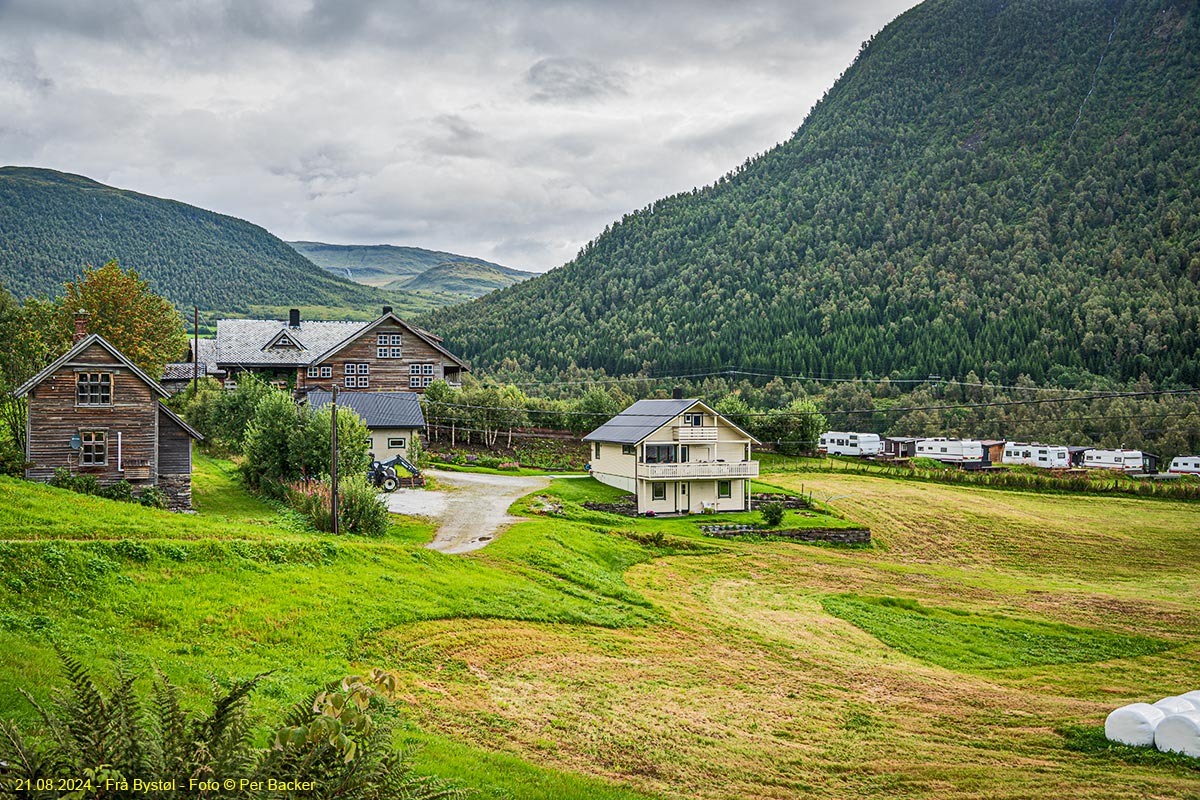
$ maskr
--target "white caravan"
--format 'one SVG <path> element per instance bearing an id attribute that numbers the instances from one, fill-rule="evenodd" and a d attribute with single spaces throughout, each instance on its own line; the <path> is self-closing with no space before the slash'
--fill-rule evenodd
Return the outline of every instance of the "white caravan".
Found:
<path id="1" fill-rule="evenodd" d="M 1045 468 L 1070 468 L 1070 463 L 1069 449 L 1065 446 L 1057 446 L 1035 443 L 1008 442 L 1005 446 L 1002 463 L 1008 465 L 1022 465 Z"/>
<path id="2" fill-rule="evenodd" d="M 1091 449 L 1084 452 L 1083 467 L 1090 469 L 1103 469 L 1128 472 L 1143 472 L 1145 459 L 1142 451 L 1122 449 Z"/>
<path id="3" fill-rule="evenodd" d="M 948 463 L 960 463 L 964 464 L 983 463 L 984 450 L 982 442 L 978 440 L 962 439 L 955 439 L 941 437 L 920 440 L 917 444 L 915 456 L 930 458 Z"/>
<path id="4" fill-rule="evenodd" d="M 1200 474 L 1200 456 L 1178 456 L 1173 458 L 1168 469 L 1168 473 L 1173 474 Z"/>
<path id="5" fill-rule="evenodd" d="M 872 433 L 838 432 L 829 431 L 821 435 L 819 442 L 819 451 L 831 455 L 858 456 L 867 456 L 878 455 L 882 449 L 882 441 L 880 435 Z"/>

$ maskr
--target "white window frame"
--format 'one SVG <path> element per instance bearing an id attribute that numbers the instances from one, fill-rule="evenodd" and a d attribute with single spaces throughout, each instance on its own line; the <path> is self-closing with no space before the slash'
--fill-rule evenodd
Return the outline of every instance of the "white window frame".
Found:
<path id="1" fill-rule="evenodd" d="M 357 388 L 358 384 L 358 380 L 356 376 L 351 375 L 347 375 L 344 379 L 344 387 L 348 389 Z"/>
<path id="2" fill-rule="evenodd" d="M 402 346 L 402 334 L 392 334 L 390 344 L 394 347 L 398 347 Z"/>
<path id="3" fill-rule="evenodd" d="M 407 437 L 388 437 L 387 442 L 387 447 L 390 449 L 407 449 Z"/>
<path id="4" fill-rule="evenodd" d="M 426 364 L 422 366 L 422 373 L 425 375 L 430 376 L 434 374 L 434 364 Z"/>
<path id="5" fill-rule="evenodd" d="M 390 358 L 398 359 L 403 357 L 403 352 L 401 347 L 397 346 L 390 347 Z"/>
<path id="6" fill-rule="evenodd" d="M 409 388 L 421 388 L 420 384 L 421 378 L 415 375 L 409 377 Z"/>
<path id="7" fill-rule="evenodd" d="M 360 376 L 369 374 L 370 363 L 358 363 L 358 373 Z"/>
<path id="8" fill-rule="evenodd" d="M 377 339 L 377 345 L 381 347 L 387 346 L 389 343 L 389 338 L 388 334 L 378 334 Z"/>
<path id="9" fill-rule="evenodd" d="M 357 375 L 357 364 L 348 362 L 344 364 L 344 375 Z"/>
<path id="10" fill-rule="evenodd" d="M 309 366 L 307 369 L 307 377 L 312 378 L 317 378 L 319 375 L 319 366 Z"/>
<path id="11" fill-rule="evenodd" d="M 332 378 L 332 366 L 327 365 L 320 367 L 320 377 L 325 378 Z"/>
<path id="12" fill-rule="evenodd" d="M 369 377 L 361 375 L 358 378 L 358 388 L 364 389 L 369 387 Z"/>
<path id="13" fill-rule="evenodd" d="M 385 359 L 389 358 L 389 348 L 382 346 L 377 348 L 377 358 L 381 359 Z"/>
<path id="14" fill-rule="evenodd" d="M 409 365 L 410 375 L 421 375 L 421 365 L 415 363 Z"/>

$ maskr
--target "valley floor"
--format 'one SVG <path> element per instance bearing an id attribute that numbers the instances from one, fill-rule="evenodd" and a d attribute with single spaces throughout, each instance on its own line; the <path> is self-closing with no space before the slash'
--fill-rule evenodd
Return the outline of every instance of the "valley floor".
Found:
<path id="1" fill-rule="evenodd" d="M 463 557 L 427 551 L 432 527 L 400 518 L 385 540 L 335 539 L 302 531 L 276 510 L 242 494 L 219 462 L 203 460 L 196 490 L 201 513 L 190 519 L 84 498 L 67 505 L 59 491 L 0 480 L 0 609 L 0 716 L 33 717 L 14 689 L 57 681 L 53 641 L 101 662 L 123 656 L 143 669 L 153 662 L 203 695 L 206 671 L 226 677 L 275 668 L 258 703 L 281 706 L 319 682 L 368 665 L 396 669 L 422 768 L 480 788 L 482 797 L 960 797 L 1185 798 L 1200 794 L 1200 768 L 1078 748 L 1080 725 L 1092 731 L 1114 706 L 1200 688 L 1200 539 L 1195 505 L 1150 500 L 1056 496 L 943 486 L 852 475 L 764 475 L 764 481 L 833 501 L 838 512 L 873 529 L 872 548 L 842 548 L 779 542 L 709 540 L 696 533 L 696 519 L 631 520 L 583 510 L 576 502 L 609 490 L 589 480 L 555 481 L 540 500 L 520 500 L 511 510 L 526 518 L 484 549 Z"/>

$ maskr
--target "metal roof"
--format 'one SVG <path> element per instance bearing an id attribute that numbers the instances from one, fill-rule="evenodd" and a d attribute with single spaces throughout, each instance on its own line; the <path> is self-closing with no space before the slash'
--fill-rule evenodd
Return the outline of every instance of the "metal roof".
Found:
<path id="1" fill-rule="evenodd" d="M 657 399 L 639 400 L 601 426 L 584 437 L 584 441 L 595 441 L 625 444 L 637 444 L 676 417 L 700 403 L 697 398 L 689 399 Z"/>
<path id="2" fill-rule="evenodd" d="M 353 409 L 370 429 L 422 428 L 425 424 L 417 393 L 406 392 L 338 391 L 338 406 Z M 321 390 L 312 390 L 307 393 L 308 403 L 315 409 L 330 404 L 332 400 L 331 392 Z"/>
<path id="3" fill-rule="evenodd" d="M 175 423 L 187 434 L 198 441 L 202 441 L 204 437 L 184 420 L 160 401 L 159 404 L 159 412 Z"/>
<path id="4" fill-rule="evenodd" d="M 91 334 L 75 344 L 65 353 L 12 393 L 14 397 L 22 397 L 42 382 L 53 373 L 94 344 L 100 346 L 147 384 L 151 389 L 162 397 L 171 396 L 162 386 L 134 364 L 110 343 L 98 334 Z"/>

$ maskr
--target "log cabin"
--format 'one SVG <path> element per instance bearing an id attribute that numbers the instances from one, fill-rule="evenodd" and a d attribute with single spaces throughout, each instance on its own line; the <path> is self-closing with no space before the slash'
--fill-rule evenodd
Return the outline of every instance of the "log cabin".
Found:
<path id="1" fill-rule="evenodd" d="M 167 391 L 98 334 L 86 335 L 77 316 L 75 342 L 69 350 L 15 391 L 14 396 L 27 398 L 26 447 L 26 479 L 48 483 L 62 467 L 74 474 L 92 475 L 102 487 L 126 479 L 137 494 L 149 486 L 156 486 L 164 492 L 171 510 L 191 509 L 192 441 L 203 437 L 159 401 L 168 396 Z"/>
<path id="2" fill-rule="evenodd" d="M 343 390 L 423 392 L 434 380 L 443 380 L 453 387 L 461 386 L 462 374 L 471 370 L 467 363 L 449 351 L 438 336 L 404 321 L 386 306 L 381 316 L 368 323 L 320 320 L 302 321 L 299 309 L 290 310 L 288 320 L 223 319 L 217 322 L 215 338 L 198 342 L 198 359 L 206 364 L 207 374 L 224 376 L 227 387 L 233 386 L 239 373 L 252 372 L 280 388 L 302 394 L 312 390 L 330 391 L 334 385 Z"/>

